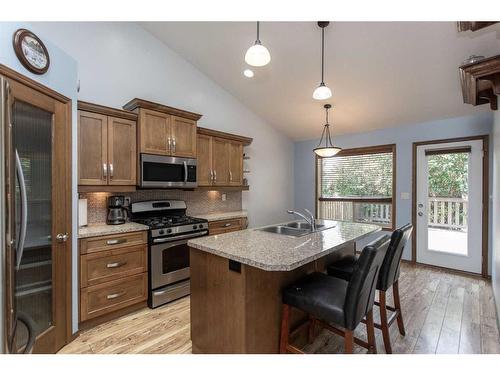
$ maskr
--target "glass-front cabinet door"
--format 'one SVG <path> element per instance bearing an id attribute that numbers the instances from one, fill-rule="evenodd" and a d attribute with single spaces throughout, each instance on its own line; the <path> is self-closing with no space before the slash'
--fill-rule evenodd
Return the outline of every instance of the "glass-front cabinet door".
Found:
<path id="1" fill-rule="evenodd" d="M 66 343 L 69 329 L 68 309 L 71 275 L 70 203 L 70 160 L 68 143 L 71 139 L 68 124 L 70 113 L 66 104 L 16 81 L 8 80 L 9 86 L 9 155 L 8 161 L 10 170 L 9 200 L 10 228 L 12 258 L 10 296 L 12 328 L 11 351 L 24 351 L 31 341 L 33 352 L 48 353 L 55 352 Z"/>

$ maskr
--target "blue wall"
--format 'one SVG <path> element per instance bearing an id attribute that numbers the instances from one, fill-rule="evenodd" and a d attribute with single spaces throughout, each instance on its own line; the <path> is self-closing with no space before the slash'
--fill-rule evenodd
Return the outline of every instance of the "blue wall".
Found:
<path id="1" fill-rule="evenodd" d="M 343 148 L 349 148 L 370 146 L 396 143 L 396 169 L 397 173 L 396 190 L 397 207 L 396 212 L 396 223 L 398 227 L 411 221 L 412 147 L 413 142 L 479 135 L 490 134 L 492 130 L 493 116 L 490 111 L 473 116 L 440 120 L 385 129 L 370 132 L 346 135 L 334 137 L 334 144 Z M 312 149 L 317 145 L 318 140 L 295 142 L 294 164 L 295 168 L 295 208 L 307 208 L 314 211 L 315 205 L 315 185 L 314 156 Z M 407 246 L 403 256 L 406 260 L 411 258 L 411 246 Z M 402 191 L 410 193 L 410 200 L 405 200 L 400 199 Z M 492 168 L 492 150 L 490 146 L 490 176 Z M 318 134 L 322 128 L 318 127 Z"/>

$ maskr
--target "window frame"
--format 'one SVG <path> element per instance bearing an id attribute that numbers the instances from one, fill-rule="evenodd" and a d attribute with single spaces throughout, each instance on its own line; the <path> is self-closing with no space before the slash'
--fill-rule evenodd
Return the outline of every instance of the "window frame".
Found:
<path id="1" fill-rule="evenodd" d="M 314 160 L 315 176 L 315 214 L 318 218 L 319 210 L 319 202 L 324 201 L 362 203 L 391 203 L 391 226 L 381 226 L 383 230 L 395 230 L 396 224 L 397 209 L 396 190 L 397 171 L 396 144 L 386 144 L 381 145 L 343 149 L 336 155 L 334 157 L 365 155 L 392 152 L 392 198 L 321 198 L 321 191 L 320 181 L 321 175 L 321 165 L 318 160 L 322 158 L 316 155 Z"/>

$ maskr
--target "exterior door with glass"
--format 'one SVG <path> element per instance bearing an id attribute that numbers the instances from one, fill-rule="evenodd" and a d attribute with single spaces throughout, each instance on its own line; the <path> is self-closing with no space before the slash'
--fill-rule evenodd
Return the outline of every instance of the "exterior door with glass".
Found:
<path id="1" fill-rule="evenodd" d="M 467 141 L 420 145 L 416 149 L 416 214 L 416 262 L 433 265 L 475 273 L 481 273 L 482 267 L 482 262 L 483 160 L 483 140 L 472 140 Z"/>

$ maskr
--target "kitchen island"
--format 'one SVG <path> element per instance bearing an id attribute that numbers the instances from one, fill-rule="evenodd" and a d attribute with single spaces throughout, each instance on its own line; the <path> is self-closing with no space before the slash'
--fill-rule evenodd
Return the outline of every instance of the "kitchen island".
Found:
<path id="1" fill-rule="evenodd" d="M 219 235 L 197 238 L 189 241 L 190 253 L 191 299 L 191 336 L 193 353 L 278 353 L 281 312 L 281 293 L 282 289 L 308 273 L 315 271 L 324 271 L 327 265 L 339 258 L 355 251 L 355 241 L 380 230 L 379 226 L 368 224 L 317 220 L 318 224 L 332 227 L 297 237 L 263 231 L 259 229 L 251 229 Z M 292 329 L 304 320 L 304 315 L 294 310 L 291 319 Z"/>

